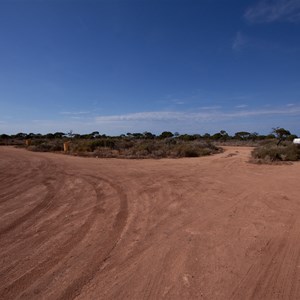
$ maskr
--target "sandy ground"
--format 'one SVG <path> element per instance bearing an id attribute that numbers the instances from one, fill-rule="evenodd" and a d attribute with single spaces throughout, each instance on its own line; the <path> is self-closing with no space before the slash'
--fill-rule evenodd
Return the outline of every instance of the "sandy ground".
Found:
<path id="1" fill-rule="evenodd" d="M 204 158 L 148 160 L 94 159 L 73 157 L 57 154 L 36 153 L 7 147 L 0 147 L 0 299 L 216 299 L 300 299 L 300 164 L 273 166 L 248 164 L 251 148 L 227 148 L 224 153 Z"/>

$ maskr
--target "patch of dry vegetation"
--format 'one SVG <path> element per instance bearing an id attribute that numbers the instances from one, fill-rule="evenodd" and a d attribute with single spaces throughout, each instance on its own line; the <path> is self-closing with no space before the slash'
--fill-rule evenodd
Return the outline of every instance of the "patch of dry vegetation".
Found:
<path id="1" fill-rule="evenodd" d="M 46 134 L 20 133 L 11 136 L 4 134 L 0 134 L 0 145 L 14 145 L 20 147 L 25 147 L 29 150 L 33 151 L 52 152 L 60 152 L 64 151 L 64 143 L 68 142 L 68 154 L 92 157 L 115 158 L 167 158 L 196 157 L 214 154 L 222 151 L 222 146 L 249 146 L 256 147 L 252 154 L 252 162 L 259 163 L 274 163 L 300 160 L 299 147 L 291 143 L 297 136 L 283 128 L 275 127 L 269 135 L 261 135 L 244 131 L 240 131 L 231 136 L 226 131 L 222 130 L 212 135 L 207 133 L 203 135 L 197 134 L 182 134 L 165 131 L 158 135 L 152 134 L 151 132 L 122 134 L 119 136 L 110 136 L 102 135 L 97 131 L 87 134 L 75 134 L 71 131 L 68 133 L 59 132 Z"/>
<path id="2" fill-rule="evenodd" d="M 203 141 L 187 141 L 177 140 L 172 138 L 168 139 L 156 139 L 148 140 L 140 139 L 136 140 L 124 139 L 117 139 L 107 138 L 105 139 L 98 139 L 88 140 L 76 139 L 71 141 L 69 153 L 75 155 L 104 158 L 130 158 L 134 159 L 139 158 L 168 158 L 191 157 L 197 157 L 214 154 L 222 151 L 220 148 L 209 142 Z M 28 150 L 35 151 L 62 151 L 62 142 L 53 140 L 51 141 L 40 141 L 37 143 L 33 141 L 32 145 L 28 147 Z"/>
<path id="3" fill-rule="evenodd" d="M 264 145 L 258 146 L 252 153 L 253 162 L 260 163 L 273 163 L 280 162 L 295 161 L 300 160 L 300 147 L 290 142 L 286 142 L 279 145 L 277 145 L 273 143 L 269 143 Z"/>

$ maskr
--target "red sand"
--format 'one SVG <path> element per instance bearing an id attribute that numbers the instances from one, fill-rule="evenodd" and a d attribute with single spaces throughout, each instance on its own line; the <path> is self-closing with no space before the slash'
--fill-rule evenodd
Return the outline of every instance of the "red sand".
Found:
<path id="1" fill-rule="evenodd" d="M 300 299 L 300 164 L 275 166 L 267 165 L 248 164 L 251 148 L 229 148 L 222 154 L 201 158 L 149 160 L 93 159 L 53 154 L 37 153 L 6 147 L 0 147 L 0 299 L 9 299 L 140 299 Z"/>

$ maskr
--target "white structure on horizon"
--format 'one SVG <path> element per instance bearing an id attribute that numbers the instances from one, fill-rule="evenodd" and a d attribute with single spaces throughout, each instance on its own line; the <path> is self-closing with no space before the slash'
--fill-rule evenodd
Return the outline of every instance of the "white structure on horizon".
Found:
<path id="1" fill-rule="evenodd" d="M 293 141 L 294 144 L 300 144 L 300 138 L 295 138 Z"/>

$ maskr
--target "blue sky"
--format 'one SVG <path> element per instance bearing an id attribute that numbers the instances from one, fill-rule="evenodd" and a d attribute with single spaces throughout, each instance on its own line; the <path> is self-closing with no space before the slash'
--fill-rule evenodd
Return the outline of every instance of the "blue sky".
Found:
<path id="1" fill-rule="evenodd" d="M 284 127 L 300 136 L 300 0 L 256 0 L 252 1 L 228 0 L 104 0 L 95 1 L 46 0 L 0 0 L 0 133 L 73 131 L 80 133 L 96 131 L 107 134 L 150 131 L 156 133 L 166 130 L 182 133 L 213 133 L 224 129 L 230 133 L 242 130 L 269 134 L 272 127 Z"/>

